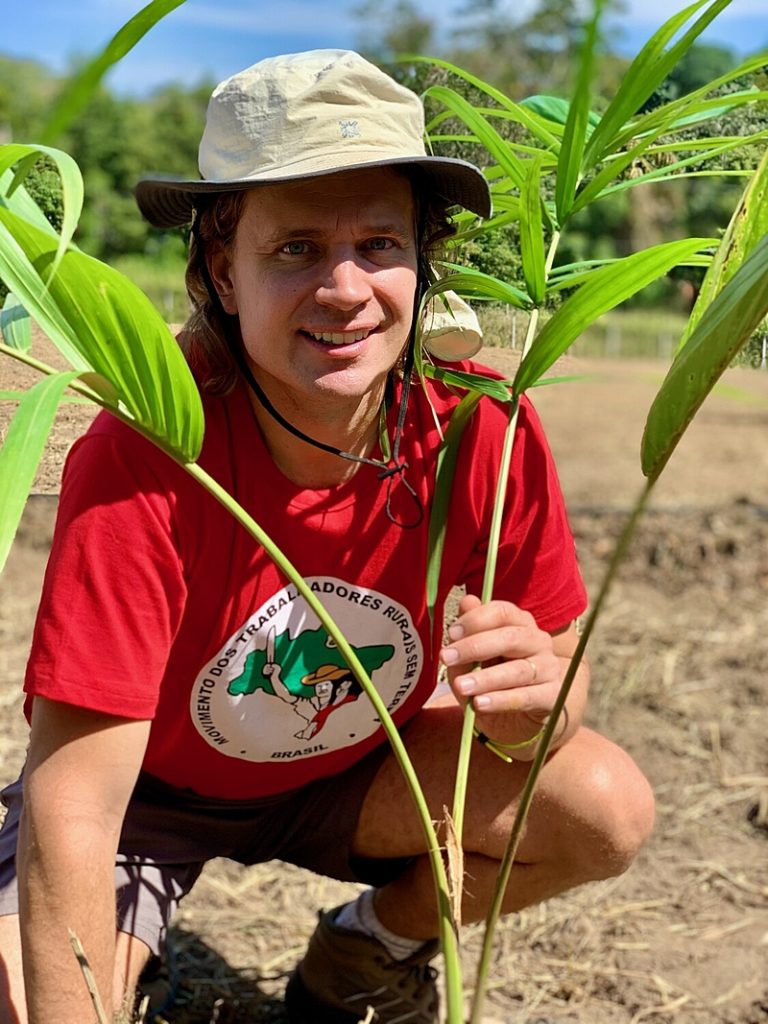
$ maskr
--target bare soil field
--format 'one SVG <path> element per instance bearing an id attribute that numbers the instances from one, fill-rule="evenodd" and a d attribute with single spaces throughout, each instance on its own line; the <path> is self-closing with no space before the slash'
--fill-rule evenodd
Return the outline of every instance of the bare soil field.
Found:
<path id="1" fill-rule="evenodd" d="M 500 1024 L 768 1024 L 768 372 L 730 370 L 702 410 L 671 461 L 633 544 L 591 644 L 594 685 L 589 723 L 627 748 L 653 782 L 658 802 L 656 832 L 630 871 L 620 879 L 590 886 L 505 920 L 498 938 L 487 1017 Z M 175 1006 L 161 1013 L 169 1024 L 285 1022 L 280 1000 L 285 980 L 314 925 L 316 912 L 348 898 L 356 889 L 274 863 L 246 869 L 225 862 L 212 863 L 184 905 L 171 941 Z M 664 373 L 663 364 L 650 362 L 581 362 L 571 359 L 558 369 L 584 379 L 537 390 L 533 395 L 558 461 L 585 578 L 593 595 L 633 497 L 640 491 L 639 446 L 645 413 Z M 72 439 L 88 422 L 88 411 L 70 405 L 61 414 L 0 586 L 0 700 L 5 718 L 0 753 L 0 783 L 13 779 L 25 758 L 26 731 L 21 714 L 21 682 L 54 516 L 61 461 Z M 516 356 L 508 350 L 488 350 L 484 359 L 499 369 L 512 369 Z M 7 361 L 0 361 L 0 388 L 13 386 L 26 375 Z M 471 969 L 478 946 L 478 932 L 466 931 L 466 960 Z"/>

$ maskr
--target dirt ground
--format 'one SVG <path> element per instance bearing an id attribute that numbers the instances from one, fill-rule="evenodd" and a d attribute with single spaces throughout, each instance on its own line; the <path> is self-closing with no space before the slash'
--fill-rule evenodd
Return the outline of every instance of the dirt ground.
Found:
<path id="1" fill-rule="evenodd" d="M 630 871 L 618 880 L 595 884 L 505 920 L 498 938 L 487 1017 L 505 1024 L 768 1024 L 768 495 L 768 372 L 732 370 L 713 393 L 667 468 L 590 645 L 594 684 L 589 723 L 628 749 L 652 781 L 659 805 L 655 834 Z M 171 1024 L 284 1022 L 280 999 L 285 980 L 314 924 L 316 911 L 346 899 L 355 889 L 274 863 L 247 869 L 215 861 L 183 907 L 172 939 L 177 1005 L 162 1015 Z M 661 363 L 568 361 L 562 369 L 584 379 L 537 390 L 534 396 L 558 462 L 586 581 L 594 595 L 628 506 L 642 484 L 638 453 L 644 415 L 664 372 Z M 87 420 L 87 411 L 69 406 L 61 415 L 0 587 L 0 697 L 5 725 L 0 750 L 0 783 L 14 778 L 24 758 L 26 735 L 20 712 L 22 674 L 54 516 L 61 460 L 73 436 Z M 514 353 L 491 349 L 486 362 L 503 369 L 514 364 Z M 0 360 L 0 389 L 24 374 Z M 466 958 L 471 973 L 479 933 L 466 931 Z"/>

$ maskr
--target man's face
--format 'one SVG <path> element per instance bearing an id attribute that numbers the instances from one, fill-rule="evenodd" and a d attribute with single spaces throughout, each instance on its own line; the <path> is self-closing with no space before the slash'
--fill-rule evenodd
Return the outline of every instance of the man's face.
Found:
<path id="1" fill-rule="evenodd" d="M 378 168 L 255 188 L 247 196 L 231 253 L 213 256 L 212 272 L 226 312 L 238 314 L 245 350 L 256 379 L 282 409 L 301 408 L 307 401 L 354 401 L 380 390 L 406 344 L 412 320 L 417 271 L 413 194 L 408 180 L 392 169 Z"/>

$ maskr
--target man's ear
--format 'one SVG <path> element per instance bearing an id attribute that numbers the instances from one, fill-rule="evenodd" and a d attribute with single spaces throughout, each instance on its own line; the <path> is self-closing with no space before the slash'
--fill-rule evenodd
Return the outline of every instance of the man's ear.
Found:
<path id="1" fill-rule="evenodd" d="M 206 252 L 205 257 L 210 277 L 217 292 L 223 308 L 226 313 L 233 315 L 238 313 L 237 301 L 234 286 L 230 272 L 231 262 L 228 255 L 223 247 L 219 245 Z"/>

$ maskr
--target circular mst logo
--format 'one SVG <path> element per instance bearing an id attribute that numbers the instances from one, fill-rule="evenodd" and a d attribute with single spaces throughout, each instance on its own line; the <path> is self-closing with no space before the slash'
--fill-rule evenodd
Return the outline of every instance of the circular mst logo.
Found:
<path id="1" fill-rule="evenodd" d="M 191 692 L 190 713 L 197 732 L 222 755 L 253 762 L 264 762 L 319 754 L 360 743 L 380 726 L 374 707 L 323 626 L 293 585 L 288 585 L 263 604 L 200 671 Z M 306 580 L 340 628 L 390 711 L 405 701 L 417 683 L 423 663 L 423 647 L 406 608 L 377 591 L 356 587 L 334 577 L 312 577 Z"/>

